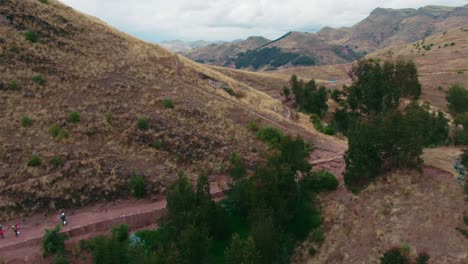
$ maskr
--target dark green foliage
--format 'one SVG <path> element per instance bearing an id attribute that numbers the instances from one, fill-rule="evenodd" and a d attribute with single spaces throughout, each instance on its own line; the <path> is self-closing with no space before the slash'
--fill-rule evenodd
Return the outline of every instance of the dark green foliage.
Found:
<path id="1" fill-rule="evenodd" d="M 132 171 L 131 175 L 130 184 L 130 188 L 134 196 L 139 199 L 144 198 L 146 195 L 146 190 L 145 183 L 143 177 L 139 175 L 134 171 Z"/>
<path id="2" fill-rule="evenodd" d="M 137 128 L 142 131 L 144 131 L 148 130 L 148 122 L 146 118 L 140 118 L 139 120 L 138 118 L 137 124 Z"/>
<path id="3" fill-rule="evenodd" d="M 429 261 L 430 257 L 427 253 L 423 252 L 421 253 L 419 253 L 416 259 L 416 264 L 427 264 Z"/>
<path id="4" fill-rule="evenodd" d="M 253 132 L 257 132 L 259 128 L 258 127 L 257 122 L 253 121 L 252 121 L 248 123 L 247 126 L 248 129 Z"/>
<path id="5" fill-rule="evenodd" d="M 150 145 L 151 148 L 157 149 L 159 150 L 160 148 L 161 150 L 162 144 L 160 140 L 154 140 Z"/>
<path id="6" fill-rule="evenodd" d="M 468 230 L 467 230 L 460 228 L 456 228 L 456 230 L 458 230 L 464 237 L 468 239 Z"/>
<path id="7" fill-rule="evenodd" d="M 28 166 L 33 167 L 37 167 L 41 165 L 42 163 L 41 157 L 40 156 L 36 154 L 37 155 L 34 155 L 30 158 L 28 162 Z"/>
<path id="8" fill-rule="evenodd" d="M 279 130 L 273 127 L 269 126 L 265 126 L 257 131 L 257 138 L 266 142 L 273 146 L 275 146 L 279 144 L 284 136 L 282 132 Z"/>
<path id="9" fill-rule="evenodd" d="M 10 89 L 16 91 L 14 90 L 18 90 L 19 89 L 19 85 L 17 81 L 16 80 L 12 80 L 10 83 Z"/>
<path id="10" fill-rule="evenodd" d="M 292 65 L 297 66 L 309 66 L 316 65 L 316 62 L 314 58 L 307 56 L 301 56 L 292 62 Z"/>
<path id="11" fill-rule="evenodd" d="M 36 74 L 32 79 L 34 83 L 35 83 L 42 86 L 43 85 L 45 85 L 46 81 L 44 77 L 40 74 Z"/>
<path id="12" fill-rule="evenodd" d="M 283 138 L 278 148 L 281 154 L 277 158 L 278 161 L 289 169 L 294 173 L 298 171 L 305 173 L 309 172 L 312 168 L 308 161 L 309 151 L 309 146 L 303 139 L 299 138 L 293 139 L 288 136 Z"/>
<path id="13" fill-rule="evenodd" d="M 312 241 L 319 242 L 319 243 L 324 241 L 325 238 L 324 235 L 322 228 L 319 227 L 319 228 L 314 229 L 311 233 L 311 237 Z"/>
<path id="14" fill-rule="evenodd" d="M 33 43 L 37 42 L 39 38 L 39 34 L 35 31 L 33 30 L 28 30 L 24 35 L 25 39 Z"/>
<path id="15" fill-rule="evenodd" d="M 166 108 L 172 108 L 170 109 L 174 108 L 174 104 L 172 100 L 170 99 L 164 99 L 162 102 L 162 103 L 165 109 Z"/>
<path id="16" fill-rule="evenodd" d="M 301 184 L 306 190 L 309 190 L 315 192 L 323 192 L 332 191 L 336 190 L 339 184 L 339 183 L 335 175 L 330 172 L 323 170 L 319 170 L 321 171 L 314 172 L 307 175 L 302 179 Z"/>
<path id="17" fill-rule="evenodd" d="M 42 3 L 47 4 L 49 3 L 49 0 L 38 0 Z"/>
<path id="18" fill-rule="evenodd" d="M 75 124 L 80 122 L 81 118 L 79 113 L 77 111 L 73 111 L 69 113 L 68 117 L 68 121 Z"/>
<path id="19" fill-rule="evenodd" d="M 404 255 L 402 253 L 400 248 L 393 248 L 384 253 L 384 254 L 380 259 L 380 263 L 383 264 L 408 264 L 410 263 L 408 258 Z"/>
<path id="20" fill-rule="evenodd" d="M 457 128 L 456 131 L 456 142 L 454 143 L 467 146 L 468 144 L 468 112 L 464 112 L 466 113 L 461 113 L 456 116 L 455 119 L 455 124 L 458 126 L 462 125 L 462 129 Z"/>
<path id="21" fill-rule="evenodd" d="M 63 159 L 59 156 L 55 156 L 51 159 L 50 164 L 54 169 L 58 168 L 63 166 Z"/>
<path id="22" fill-rule="evenodd" d="M 92 254 L 93 264 L 106 264 L 125 263 L 129 263 L 129 257 L 127 243 L 123 243 L 119 241 L 112 236 L 108 238 L 100 236 L 93 239 L 92 244 L 92 248 L 93 250 Z"/>
<path id="23" fill-rule="evenodd" d="M 310 115 L 310 119 L 313 124 L 315 129 L 320 132 L 329 135 L 334 135 L 338 132 L 337 131 L 334 125 L 329 124 L 329 125 L 324 126 L 320 117 L 315 114 Z"/>
<path id="24" fill-rule="evenodd" d="M 468 90 L 463 87 L 459 85 L 453 85 L 448 89 L 446 98 L 448 103 L 448 107 L 450 111 L 453 115 L 456 115 L 464 112 L 468 112 Z"/>
<path id="25" fill-rule="evenodd" d="M 68 258 L 63 254 L 58 254 L 55 256 L 54 257 L 52 261 L 52 264 L 69 264 L 70 262 Z"/>
<path id="26" fill-rule="evenodd" d="M 315 247 L 311 246 L 308 251 L 309 255 L 311 256 L 315 256 L 317 252 L 317 249 Z"/>
<path id="27" fill-rule="evenodd" d="M 234 234 L 232 238 L 231 242 L 229 246 L 225 251 L 226 259 L 226 264 L 257 264 L 259 260 L 259 256 L 252 236 L 245 240 L 241 239 L 238 234 Z"/>
<path id="28" fill-rule="evenodd" d="M 233 152 L 231 155 L 230 161 L 229 174 L 234 181 L 237 182 L 241 180 L 247 176 L 247 169 L 244 162 L 237 152 Z"/>
<path id="29" fill-rule="evenodd" d="M 125 224 L 123 224 L 117 227 L 114 227 L 111 229 L 112 237 L 116 239 L 117 241 L 122 242 L 127 240 L 128 238 L 129 226 Z"/>
<path id="30" fill-rule="evenodd" d="M 46 229 L 42 241 L 42 246 L 43 252 L 45 256 L 52 254 L 63 253 L 65 250 L 65 240 L 69 239 L 68 238 L 65 234 L 60 234 L 60 225 L 58 225 L 54 228 L 50 230 Z"/>
<path id="31" fill-rule="evenodd" d="M 285 86 L 285 88 L 284 86 L 281 94 L 287 99 L 285 100 L 289 100 L 290 99 L 291 91 L 288 87 Z"/>
<path id="32" fill-rule="evenodd" d="M 462 155 L 461 156 L 461 163 L 466 167 L 464 168 L 468 168 L 468 148 L 465 148 L 463 151 Z"/>
<path id="33" fill-rule="evenodd" d="M 32 125 L 32 119 L 27 116 L 24 116 L 21 120 L 21 125 L 26 128 L 27 127 L 31 127 Z"/>
<path id="34" fill-rule="evenodd" d="M 226 85 L 224 87 L 223 85 L 223 90 L 229 94 L 229 95 L 233 96 L 237 96 L 237 95 L 234 90 L 230 87 Z"/>
<path id="35" fill-rule="evenodd" d="M 258 69 L 265 66 L 271 65 L 274 67 L 279 67 L 294 61 L 300 56 L 298 54 L 283 52 L 281 48 L 275 47 L 270 48 L 261 48 L 263 49 L 250 50 L 244 53 L 239 53 L 235 63 L 237 69 L 243 68 L 252 67 L 257 70 Z"/>
<path id="36" fill-rule="evenodd" d="M 314 80 L 312 80 L 306 84 L 302 80 L 298 80 L 296 75 L 292 75 L 290 81 L 291 89 L 294 95 L 296 104 L 297 104 L 300 110 L 308 113 L 315 114 L 321 117 L 325 114 L 328 109 L 327 101 L 328 97 L 328 93 L 326 88 L 322 87 L 318 88 Z"/>

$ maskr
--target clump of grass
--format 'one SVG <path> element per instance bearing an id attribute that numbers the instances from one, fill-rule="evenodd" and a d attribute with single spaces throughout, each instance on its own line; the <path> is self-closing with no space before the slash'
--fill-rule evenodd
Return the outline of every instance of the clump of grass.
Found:
<path id="1" fill-rule="evenodd" d="M 107 112 L 105 115 L 105 119 L 107 123 L 112 124 L 113 118 L 113 114 L 111 112 Z"/>
<path id="2" fill-rule="evenodd" d="M 69 113 L 68 117 L 68 121 L 75 124 L 80 122 L 81 118 L 79 113 L 77 111 L 73 111 Z"/>
<path id="3" fill-rule="evenodd" d="M 139 118 L 137 122 L 137 128 L 142 131 L 144 131 L 148 130 L 148 122 L 146 118 Z"/>
<path id="4" fill-rule="evenodd" d="M 51 159 L 50 164 L 54 169 L 64 166 L 63 165 L 63 159 L 59 156 L 55 156 Z"/>
<path id="5" fill-rule="evenodd" d="M 33 43 L 37 42 L 39 38 L 39 34 L 36 31 L 32 30 L 28 30 L 28 31 L 24 33 L 24 35 L 25 39 Z"/>
<path id="6" fill-rule="evenodd" d="M 42 86 L 43 85 L 47 82 L 46 81 L 44 77 L 40 74 L 36 74 L 33 78 L 33 80 L 32 78 L 33 82 L 37 84 Z"/>
<path id="7" fill-rule="evenodd" d="M 150 147 L 158 150 L 161 149 L 162 144 L 160 140 L 157 140 L 153 141 L 150 145 Z"/>
<path id="8" fill-rule="evenodd" d="M 252 121 L 248 123 L 247 126 L 248 129 L 253 132 L 257 132 L 259 129 L 257 122 L 253 121 Z"/>
<path id="9" fill-rule="evenodd" d="M 44 4 L 48 4 L 50 2 L 47 0 L 40 0 L 38 1 Z"/>
<path id="10" fill-rule="evenodd" d="M 58 140 L 62 140 L 68 138 L 69 136 L 68 132 L 64 129 L 59 126 L 58 124 L 54 124 L 49 128 L 49 132 L 52 137 Z"/>
<path id="11" fill-rule="evenodd" d="M 16 80 L 12 80 L 10 83 L 10 89 L 13 90 L 18 90 L 19 88 L 18 82 Z"/>
<path id="12" fill-rule="evenodd" d="M 28 166 L 32 167 L 36 167 L 41 165 L 42 163 L 41 157 L 38 155 L 36 154 L 34 155 L 30 158 L 28 162 Z"/>
<path id="13" fill-rule="evenodd" d="M 26 128 L 29 127 L 33 126 L 32 125 L 32 119 L 27 116 L 24 116 L 21 120 L 21 125 Z"/>
<path id="14" fill-rule="evenodd" d="M 174 104 L 172 100 L 170 99 L 164 99 L 162 102 L 163 106 L 166 108 L 172 108 L 170 109 L 174 108 Z"/>

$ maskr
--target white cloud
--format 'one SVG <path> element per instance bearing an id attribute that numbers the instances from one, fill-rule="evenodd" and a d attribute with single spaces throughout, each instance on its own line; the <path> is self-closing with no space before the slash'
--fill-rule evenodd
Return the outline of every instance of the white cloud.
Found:
<path id="1" fill-rule="evenodd" d="M 254 35 L 261 35 L 273 39 L 278 37 L 291 30 L 300 29 L 317 30 L 324 26 L 340 27 L 345 26 L 351 26 L 363 19 L 376 7 L 399 8 L 416 8 L 428 5 L 439 5 L 460 6 L 466 4 L 467 0 L 321 0 L 179 0 L 60 0 L 64 3 L 76 9 L 99 18 L 120 29 L 143 38 L 149 41 L 156 41 L 176 39 L 189 40 L 230 40 L 248 37 Z"/>

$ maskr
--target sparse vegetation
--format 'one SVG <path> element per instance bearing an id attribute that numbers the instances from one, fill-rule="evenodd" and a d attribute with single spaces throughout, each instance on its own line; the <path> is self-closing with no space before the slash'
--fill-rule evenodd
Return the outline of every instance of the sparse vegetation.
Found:
<path id="1" fill-rule="evenodd" d="M 39 34 L 35 31 L 33 30 L 28 30 L 24 35 L 25 39 L 33 43 L 37 42 L 39 38 Z"/>
<path id="2" fill-rule="evenodd" d="M 53 124 L 49 129 L 49 134 L 54 138 L 58 140 L 61 140 L 66 139 L 69 137 L 69 133 L 65 129 L 61 127 L 57 124 Z"/>
<path id="3" fill-rule="evenodd" d="M 32 125 L 32 119 L 30 117 L 26 116 L 24 116 L 21 120 L 21 125 L 26 128 L 31 127 Z"/>
<path id="4" fill-rule="evenodd" d="M 143 177 L 137 174 L 134 170 L 131 174 L 130 184 L 130 188 L 134 196 L 139 199 L 144 198 L 146 195 L 146 190 L 145 183 Z"/>
<path id="5" fill-rule="evenodd" d="M 63 166 L 63 159 L 59 156 L 55 156 L 51 159 L 50 163 L 51 167 L 55 169 L 59 168 Z"/>
<path id="6" fill-rule="evenodd" d="M 63 254 L 65 250 L 65 241 L 69 238 L 65 235 L 60 233 L 60 227 L 58 224 L 55 228 L 51 229 L 46 229 L 42 241 L 42 247 L 44 256 L 59 254 L 63 255 Z"/>
<path id="7" fill-rule="evenodd" d="M 174 108 L 174 104 L 172 100 L 170 99 L 164 99 L 162 102 L 163 106 L 166 108 Z"/>
<path id="8" fill-rule="evenodd" d="M 137 128 L 142 131 L 144 131 L 148 130 L 149 126 L 148 127 L 148 122 L 146 118 L 141 118 L 137 120 Z"/>
<path id="9" fill-rule="evenodd" d="M 34 155 L 30 158 L 28 162 L 28 166 L 33 167 L 37 167 L 41 165 L 42 163 L 41 157 L 37 154 Z"/>
<path id="10" fill-rule="evenodd" d="M 33 82 L 41 86 L 45 85 L 46 81 L 42 75 L 41 74 L 37 74 L 33 77 L 32 81 L 33 79 Z"/>
<path id="11" fill-rule="evenodd" d="M 79 123 L 81 119 L 79 112 L 75 111 L 73 111 L 69 113 L 68 117 L 68 121 L 74 124 Z"/>

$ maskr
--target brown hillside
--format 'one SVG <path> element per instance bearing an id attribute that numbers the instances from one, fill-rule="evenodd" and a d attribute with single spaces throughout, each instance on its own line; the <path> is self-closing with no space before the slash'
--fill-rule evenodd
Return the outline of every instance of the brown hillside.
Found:
<path id="1" fill-rule="evenodd" d="M 275 125 L 293 134 L 301 134 L 314 144 L 313 129 L 305 116 L 295 124 L 288 119 L 281 103 L 241 82 L 172 53 L 156 45 L 149 44 L 117 31 L 96 19 L 79 13 L 53 0 L 46 5 L 34 0 L 15 1 L 2 0 L 0 7 L 0 80 L 2 84 L 0 94 L 0 201 L 1 217 L 44 208 L 57 208 L 82 205 L 96 201 L 128 195 L 128 184 L 132 169 L 139 172 L 147 183 L 147 188 L 154 194 L 162 193 L 181 170 L 193 178 L 203 172 L 213 176 L 224 173 L 224 164 L 232 151 L 238 151 L 252 163 L 264 155 L 265 145 L 255 139 L 254 135 L 244 127 L 247 122 L 254 120 Z M 35 30 L 39 36 L 36 43 L 25 40 L 25 32 Z M 138 118 L 147 118 L 148 130 L 140 131 L 136 126 Z M 32 155 L 39 155 L 42 163 L 38 166 L 27 166 Z M 73 110 L 79 112 L 81 121 L 73 124 L 68 117 Z M 53 138 L 49 130 L 54 124 L 61 128 L 59 137 Z M 63 161 L 63 166 L 53 168 L 51 160 L 58 155 Z M 163 108 L 162 99 L 172 99 L 175 109 Z M 31 127 L 22 127 L 21 120 L 26 116 L 32 120 Z M 326 139 L 316 143 L 331 148 Z M 228 95 L 229 88 L 238 96 Z"/>

